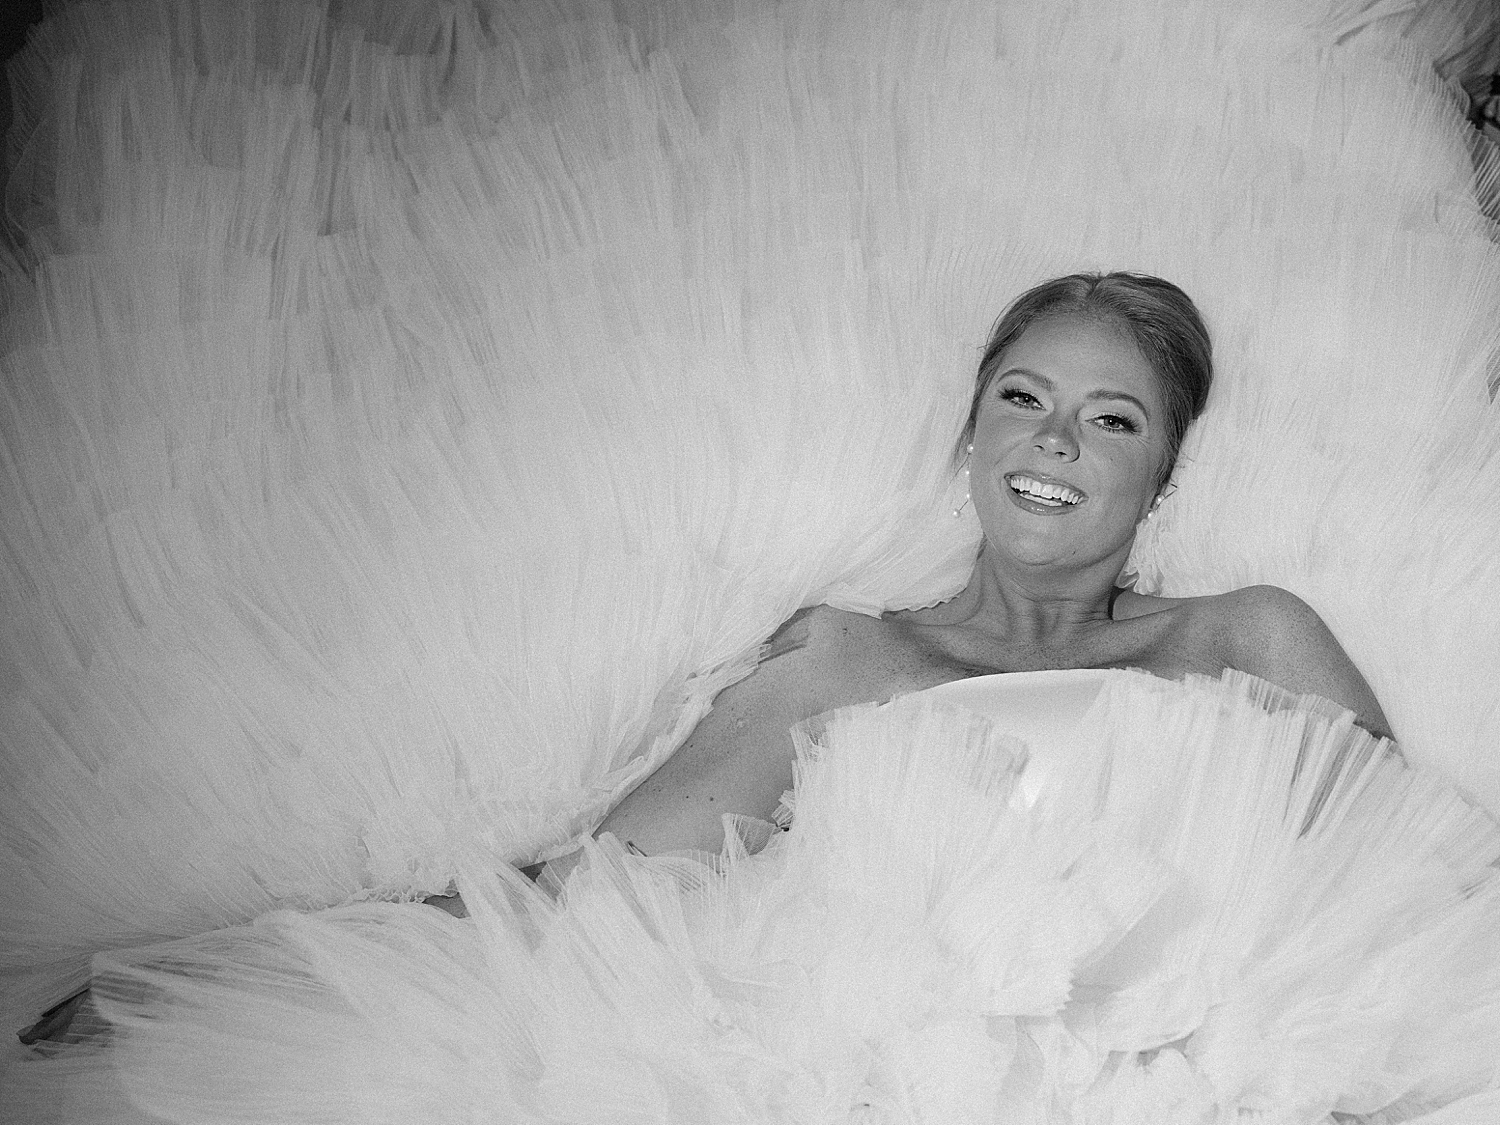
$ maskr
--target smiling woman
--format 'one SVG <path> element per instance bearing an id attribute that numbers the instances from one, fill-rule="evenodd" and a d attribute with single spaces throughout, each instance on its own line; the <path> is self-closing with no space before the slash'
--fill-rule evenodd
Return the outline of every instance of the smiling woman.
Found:
<path id="1" fill-rule="evenodd" d="M 1112 568 L 1111 583 L 1124 567 L 1136 525 L 1158 501 L 1172 454 L 1158 380 L 1127 334 L 1107 323 L 1067 315 L 1033 323 L 1001 356 L 978 407 L 969 459 L 970 493 L 985 529 L 1038 564 L 1079 565 L 1086 559 Z M 1036 522 L 1031 516 L 1066 516 L 1066 523 Z"/>
<path id="2" fill-rule="evenodd" d="M 1006 309 L 992 331 L 980 363 L 976 391 L 959 446 L 972 441 L 980 406 L 1006 352 L 1032 325 L 1051 318 L 1068 317 L 1109 324 L 1127 335 L 1150 368 L 1152 386 L 1159 394 L 1168 453 L 1162 468 L 1162 484 L 1166 482 L 1189 424 L 1204 410 L 1212 380 L 1212 347 L 1209 334 L 1192 300 L 1177 285 L 1150 275 L 1120 271 L 1106 274 L 1076 274 L 1047 281 L 1025 292 Z"/>
<path id="3" fill-rule="evenodd" d="M 1046 282 L 1019 297 L 998 320 L 981 360 L 971 410 L 960 438 L 972 501 L 985 538 L 966 588 L 941 605 L 871 618 L 823 606 L 797 614 L 772 638 L 758 671 L 724 691 L 690 738 L 660 769 L 616 806 L 597 832 L 612 832 L 637 852 L 695 849 L 717 852 L 725 839 L 724 814 L 769 820 L 794 779 L 789 727 L 820 713 L 978 675 L 1056 669 L 1135 668 L 1164 678 L 1246 672 L 1292 692 L 1318 695 L 1354 712 L 1360 724 L 1383 735 L 1389 726 L 1367 682 L 1316 613 L 1287 591 L 1263 585 L 1199 598 L 1153 598 L 1119 586 L 1139 526 L 1162 503 L 1186 428 L 1204 408 L 1212 376 L 1210 338 L 1189 296 L 1167 281 L 1139 273 L 1077 274 Z"/>

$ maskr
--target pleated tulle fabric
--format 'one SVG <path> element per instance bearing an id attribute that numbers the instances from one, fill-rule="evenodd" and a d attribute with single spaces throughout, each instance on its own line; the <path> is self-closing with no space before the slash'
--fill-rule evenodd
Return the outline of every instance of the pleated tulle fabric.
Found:
<path id="1" fill-rule="evenodd" d="M 1500 581 L 1496 382 L 1500 263 L 1494 237 L 1495 160 L 1471 153 L 1457 108 L 1431 67 L 1477 43 L 1471 4 L 1429 5 L 1422 36 L 1389 5 L 1139 0 L 1058 4 L 860 0 L 495 3 L 144 0 L 60 6 L 11 69 L 17 122 L 7 141 L 9 246 L 0 271 L 0 765 L 0 1016 L 17 1028 L 88 979 L 90 956 L 242 924 L 267 913 L 440 893 L 461 873 L 555 855 L 682 742 L 720 688 L 752 669 L 762 640 L 801 604 L 871 611 L 941 601 L 966 581 L 979 530 L 953 483 L 951 453 L 986 330 L 1008 299 L 1043 277 L 1085 268 L 1148 270 L 1173 278 L 1197 298 L 1216 339 L 1219 380 L 1167 503 L 1137 543 L 1141 589 L 1192 595 L 1262 581 L 1290 587 L 1321 611 L 1372 683 L 1412 760 L 1437 767 L 1483 805 L 1500 809 Z"/>
<path id="2" fill-rule="evenodd" d="M 1028 749 L 1003 722 L 922 694 L 834 713 L 800 729 L 792 827 L 757 856 L 728 855 L 719 863 L 628 856 L 611 836 L 594 845 L 557 903 L 513 873 L 461 881 L 474 915 L 465 921 L 414 903 L 347 906 L 311 915 L 277 911 L 250 925 L 98 960 L 97 1003 L 113 1025 L 111 1043 L 92 1056 L 137 1108 L 167 1121 L 924 1122 L 1323 1122 L 1335 1111 L 1369 1121 L 1458 1120 L 1493 1103 L 1500 1012 L 1500 829 L 1437 777 L 1351 724 L 1351 715 L 1234 673 L 1177 684 L 1116 671 L 1078 728 L 1071 755 L 1027 796 Z"/>

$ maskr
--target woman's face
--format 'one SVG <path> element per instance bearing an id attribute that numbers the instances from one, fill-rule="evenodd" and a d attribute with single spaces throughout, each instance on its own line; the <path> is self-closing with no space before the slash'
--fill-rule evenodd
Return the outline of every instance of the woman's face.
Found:
<path id="1" fill-rule="evenodd" d="M 1110 323 L 1088 318 L 1056 317 L 1034 323 L 1004 352 L 979 408 L 970 460 L 970 491 L 988 542 L 1025 564 L 1084 566 L 1129 550 L 1137 524 L 1149 512 L 1167 452 L 1164 410 L 1156 376 L 1128 334 Z"/>

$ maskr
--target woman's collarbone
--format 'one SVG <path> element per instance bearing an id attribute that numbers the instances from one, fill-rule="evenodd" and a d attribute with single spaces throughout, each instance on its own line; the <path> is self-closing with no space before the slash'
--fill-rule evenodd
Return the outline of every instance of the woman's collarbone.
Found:
<path id="1" fill-rule="evenodd" d="M 1136 668 L 1173 679 L 1193 670 L 1216 675 L 1224 668 L 1214 653 L 1207 652 L 1194 634 L 1191 610 L 1176 606 L 1152 613 L 1109 622 L 1072 644 L 1063 646 L 1011 642 L 979 636 L 958 626 L 930 626 L 923 628 L 926 655 L 939 660 L 956 678 L 991 674 L 1070 669 Z"/>

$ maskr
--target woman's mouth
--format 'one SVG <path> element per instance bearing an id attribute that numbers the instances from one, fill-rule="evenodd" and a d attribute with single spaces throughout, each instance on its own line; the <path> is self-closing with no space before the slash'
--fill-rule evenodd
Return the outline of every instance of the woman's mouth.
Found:
<path id="1" fill-rule="evenodd" d="M 1070 509 L 1084 502 L 1088 498 L 1082 491 L 1066 483 L 1050 478 L 1023 473 L 1010 473 L 1005 476 L 1005 482 L 1012 493 L 1028 509 L 1034 505 L 1044 510 L 1061 510 Z"/>

